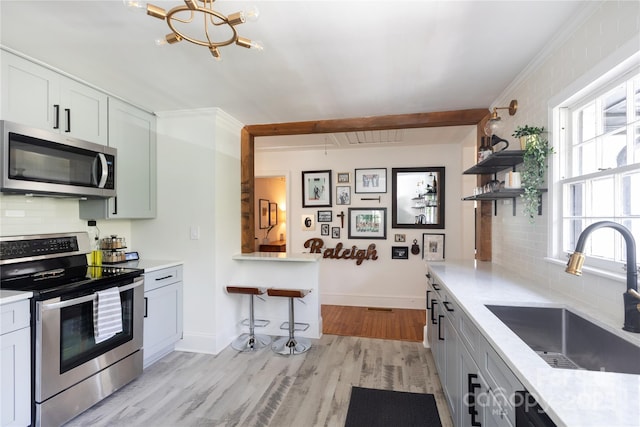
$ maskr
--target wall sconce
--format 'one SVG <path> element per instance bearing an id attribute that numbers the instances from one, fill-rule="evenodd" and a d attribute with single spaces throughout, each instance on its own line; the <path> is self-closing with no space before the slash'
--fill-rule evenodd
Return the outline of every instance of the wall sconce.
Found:
<path id="1" fill-rule="evenodd" d="M 507 109 L 511 117 L 516 113 L 518 106 L 517 100 L 512 100 L 508 107 L 494 107 L 490 117 L 486 123 L 484 129 L 485 134 L 490 137 L 499 131 L 502 127 L 503 123 L 499 115 L 497 110 L 503 109 Z"/>

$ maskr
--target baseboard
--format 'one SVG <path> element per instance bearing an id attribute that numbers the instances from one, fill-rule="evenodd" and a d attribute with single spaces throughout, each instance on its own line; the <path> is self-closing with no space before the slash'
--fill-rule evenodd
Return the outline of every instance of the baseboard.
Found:
<path id="1" fill-rule="evenodd" d="M 417 296 L 413 297 L 409 296 L 386 296 L 364 295 L 332 294 L 321 293 L 320 298 L 321 304 L 350 306 L 369 307 L 377 307 L 407 309 L 425 309 L 425 299 L 424 295 Z"/>
<path id="2" fill-rule="evenodd" d="M 430 346 L 428 340 L 427 329 L 427 325 L 424 326 L 423 339 L 423 344 L 425 348 L 430 348 Z"/>
<path id="3" fill-rule="evenodd" d="M 180 351 L 211 354 L 217 354 L 229 344 L 227 343 L 221 347 L 217 340 L 217 336 L 208 334 L 188 333 L 184 332 L 183 335 L 183 339 L 176 343 L 175 348 L 176 351 Z"/>

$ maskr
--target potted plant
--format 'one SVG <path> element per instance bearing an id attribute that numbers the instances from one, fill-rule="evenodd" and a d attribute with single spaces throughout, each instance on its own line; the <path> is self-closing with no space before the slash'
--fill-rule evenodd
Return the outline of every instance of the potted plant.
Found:
<path id="1" fill-rule="evenodd" d="M 544 132 L 544 127 L 537 127 L 525 125 L 523 126 L 518 126 L 512 135 L 520 140 L 520 145 L 522 150 L 526 150 L 527 143 L 534 143 L 540 139 L 540 135 Z"/>
<path id="2" fill-rule="evenodd" d="M 513 136 L 520 138 L 521 146 L 524 143 L 523 167 L 521 175 L 522 188 L 524 192 L 521 197 L 524 199 L 524 213 L 529 217 L 530 222 L 534 222 L 535 215 L 537 214 L 540 202 L 540 193 L 539 189 L 543 186 L 547 169 L 547 159 L 549 155 L 553 153 L 553 147 L 550 146 L 547 139 L 541 136 L 544 130 L 543 127 L 520 126 L 514 131 Z"/>

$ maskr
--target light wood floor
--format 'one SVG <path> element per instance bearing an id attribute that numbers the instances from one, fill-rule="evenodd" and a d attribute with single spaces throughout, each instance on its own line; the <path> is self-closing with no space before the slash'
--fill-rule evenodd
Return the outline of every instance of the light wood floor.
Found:
<path id="1" fill-rule="evenodd" d="M 126 427 L 138 426 L 151 427 L 234 426 L 313 427 L 317 426 L 342 427 L 345 420 L 352 386 L 386 389 L 400 391 L 431 393 L 435 395 L 443 426 L 449 427 L 453 425 L 450 417 L 431 353 L 419 342 L 331 335 L 326 332 L 320 340 L 312 340 L 312 348 L 302 355 L 282 356 L 275 354 L 268 348 L 252 353 L 239 353 L 229 346 L 217 355 L 179 352 L 174 352 L 147 368 L 142 376 L 71 421 L 67 426 Z"/>
<path id="2" fill-rule="evenodd" d="M 398 340 L 422 342 L 423 338 L 426 315 L 426 310 L 414 309 L 391 309 L 327 305 L 322 305 L 321 310 L 323 322 L 323 333 L 328 334 Z"/>

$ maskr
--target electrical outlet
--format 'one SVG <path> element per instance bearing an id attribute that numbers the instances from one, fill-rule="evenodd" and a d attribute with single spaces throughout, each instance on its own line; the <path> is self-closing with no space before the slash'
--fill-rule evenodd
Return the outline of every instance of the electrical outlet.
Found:
<path id="1" fill-rule="evenodd" d="M 190 239 L 193 240 L 199 240 L 200 238 L 200 227 L 198 226 L 191 226 L 190 229 Z"/>

